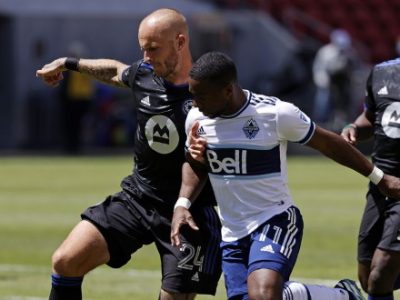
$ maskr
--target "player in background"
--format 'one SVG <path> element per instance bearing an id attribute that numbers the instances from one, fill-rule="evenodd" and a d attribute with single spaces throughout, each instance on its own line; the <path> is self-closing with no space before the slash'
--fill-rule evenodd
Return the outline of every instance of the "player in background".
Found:
<path id="1" fill-rule="evenodd" d="M 63 77 L 61 72 L 69 70 L 89 75 L 105 83 L 120 87 L 131 88 L 135 102 L 138 126 L 134 139 L 134 169 L 132 174 L 124 179 L 121 184 L 122 191 L 108 197 L 104 202 L 90 207 L 81 214 L 82 219 L 52 256 L 52 288 L 49 300 L 82 300 L 81 284 L 84 276 L 98 266 L 105 264 L 117 269 L 129 261 L 133 253 L 146 244 L 155 243 L 161 259 L 162 280 L 159 300 L 185 300 L 194 299 L 196 294 L 215 294 L 218 281 L 221 273 L 219 245 L 220 241 L 220 225 L 218 217 L 213 207 L 215 200 L 211 186 L 205 187 L 201 196 L 202 200 L 193 212 L 199 220 L 200 232 L 184 234 L 182 247 L 177 248 L 170 245 L 170 235 L 173 207 L 179 192 L 181 180 L 181 167 L 185 158 L 184 145 L 186 138 L 184 124 L 188 112 L 192 104 L 187 82 L 192 59 L 189 47 L 189 36 L 187 24 L 183 15 L 173 9 L 160 9 L 145 17 L 140 24 L 138 34 L 139 43 L 144 57 L 130 66 L 111 59 L 92 59 L 58 58 L 36 72 L 49 86 L 57 86 Z"/>
<path id="2" fill-rule="evenodd" d="M 394 300 L 393 291 L 400 288 L 400 203 L 395 199 L 381 192 L 376 185 L 370 182 L 366 198 L 366 204 L 360 227 L 358 242 L 358 269 L 359 279 L 363 288 L 369 295 L 369 300 Z M 354 122 L 344 127 L 341 135 L 347 142 L 354 145 L 358 142 L 373 137 L 373 143 L 372 162 L 386 174 L 400 177 L 400 58 L 378 64 L 372 70 L 367 81 L 364 111 L 358 116 Z"/>
<path id="3" fill-rule="evenodd" d="M 197 230 L 196 217 L 191 215 L 189 208 L 196 198 L 201 187 L 209 175 L 216 196 L 222 227 L 222 240 L 223 270 L 229 300 L 250 299 L 362 299 L 362 295 L 354 283 L 347 280 L 337 285 L 346 289 L 323 287 L 303 286 L 306 291 L 301 298 L 293 297 L 291 288 L 284 285 L 289 279 L 297 257 L 302 239 L 303 225 L 302 216 L 293 201 L 288 188 L 286 158 L 286 148 L 289 141 L 304 144 L 319 151 L 327 157 L 368 177 L 387 194 L 400 199 L 400 179 L 383 173 L 357 150 L 338 135 L 315 125 L 310 118 L 293 105 L 277 98 L 256 94 L 241 88 L 237 81 L 237 73 L 235 65 L 230 58 L 220 52 L 212 52 L 204 55 L 195 62 L 189 74 L 189 88 L 192 93 L 195 107 L 189 113 L 186 123 L 186 130 L 189 136 L 187 145 L 190 154 L 188 159 L 198 163 L 185 163 L 182 170 L 183 174 L 180 196 L 175 205 L 170 242 L 174 245 L 180 245 L 180 227 L 185 224 Z"/>

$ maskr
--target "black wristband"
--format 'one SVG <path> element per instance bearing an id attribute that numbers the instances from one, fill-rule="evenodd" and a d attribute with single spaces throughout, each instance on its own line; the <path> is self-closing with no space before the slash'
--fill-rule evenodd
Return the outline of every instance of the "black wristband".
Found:
<path id="1" fill-rule="evenodd" d="M 65 61 L 64 65 L 66 69 L 74 71 L 79 71 L 79 58 L 72 57 L 68 57 Z"/>

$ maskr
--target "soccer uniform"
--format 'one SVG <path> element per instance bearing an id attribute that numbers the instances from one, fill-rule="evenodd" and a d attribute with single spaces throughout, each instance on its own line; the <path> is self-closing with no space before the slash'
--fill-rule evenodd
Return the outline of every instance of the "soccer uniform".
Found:
<path id="1" fill-rule="evenodd" d="M 371 72 L 367 82 L 367 94 L 365 102 L 366 109 L 374 115 L 374 141 L 372 157 L 374 164 L 386 173 L 400 178 L 400 59 L 396 59 L 376 65 Z M 400 203 L 383 195 L 379 190 L 375 184 L 370 183 L 367 195 L 367 200 L 360 228 L 358 246 L 358 258 L 360 262 L 365 261 L 371 261 L 375 249 L 378 248 L 385 250 L 400 251 Z"/>
<path id="2" fill-rule="evenodd" d="M 228 298 L 247 293 L 246 279 L 249 273 L 257 269 L 264 268 L 272 269 L 281 273 L 284 279 L 288 280 L 296 260 L 302 239 L 303 223 L 299 210 L 295 207 L 288 188 L 286 152 L 288 141 L 306 144 L 314 133 L 315 125 L 308 117 L 293 105 L 273 97 L 255 94 L 245 90 L 247 98 L 246 104 L 234 115 L 225 115 L 212 119 L 206 117 L 196 107 L 191 110 L 186 121 L 186 129 L 188 133 L 194 121 L 199 121 L 198 134 L 207 140 L 206 157 L 209 169 L 209 176 L 217 199 L 219 215 L 222 223 L 222 233 L 223 269 L 228 292 Z"/>
<path id="3" fill-rule="evenodd" d="M 170 246 L 170 235 L 173 207 L 178 197 L 181 181 L 181 167 L 185 159 L 184 146 L 186 137 L 184 125 L 187 114 L 192 105 L 191 95 L 186 84 L 179 86 L 173 85 L 156 76 L 151 66 L 139 60 L 124 71 L 123 82 L 133 90 L 136 110 L 137 129 L 134 139 L 134 171 L 121 182 L 122 191 L 107 198 L 104 202 L 89 208 L 82 214 L 82 218 L 90 221 L 96 225 L 107 240 L 111 258 L 108 264 L 112 267 L 120 267 L 130 260 L 131 254 L 146 244 L 155 243 L 159 252 L 162 264 L 162 288 L 170 292 L 215 294 L 218 281 L 221 273 L 219 244 L 220 240 L 220 222 L 213 206 L 215 199 L 209 184 L 205 187 L 192 211 L 194 218 L 201 231 L 195 233 L 189 230 L 182 230 L 182 244 L 181 248 Z"/>

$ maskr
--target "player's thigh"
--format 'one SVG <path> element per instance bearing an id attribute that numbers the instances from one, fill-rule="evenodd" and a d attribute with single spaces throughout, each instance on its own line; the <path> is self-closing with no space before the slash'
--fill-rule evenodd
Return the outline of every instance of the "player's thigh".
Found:
<path id="1" fill-rule="evenodd" d="M 255 231 L 251 235 L 251 246 L 249 256 L 249 274 L 260 269 L 267 269 L 272 270 L 280 274 L 285 281 L 288 280 L 296 262 L 302 241 L 303 229 L 303 220 L 299 210 L 295 207 L 291 207 L 282 213 L 273 217 L 262 225 Z"/>
<path id="2" fill-rule="evenodd" d="M 400 202 L 395 201 L 390 203 L 384 213 L 384 221 L 383 230 L 381 234 L 381 238 L 377 248 L 388 251 L 387 255 L 381 255 L 385 258 L 387 257 L 390 259 L 394 259 L 394 257 L 398 258 L 397 257 L 400 252 Z"/>
<path id="3" fill-rule="evenodd" d="M 147 214 L 147 209 L 143 208 L 143 212 L 138 209 L 139 205 L 137 199 L 130 194 L 123 191 L 108 197 L 104 201 L 87 209 L 82 215 L 82 219 L 87 220 L 95 225 L 105 239 L 109 255 L 108 265 L 114 268 L 118 268 L 124 265 L 131 259 L 131 255 L 145 244 L 149 244 L 153 242 L 154 238 L 150 229 L 150 226 L 144 216 Z"/>
<path id="4" fill-rule="evenodd" d="M 64 276 L 82 276 L 99 265 L 106 263 L 109 259 L 109 254 L 106 241 L 98 229 L 90 222 L 84 220 L 77 224 L 53 255 L 53 271 Z"/>
<path id="5" fill-rule="evenodd" d="M 400 273 L 400 203 L 394 202 L 387 206 L 388 207 L 385 213 L 385 219 L 381 239 L 374 253 L 371 264 L 371 271 L 373 277 L 377 277 L 377 281 L 394 282 Z"/>
<path id="6" fill-rule="evenodd" d="M 364 274 L 369 271 L 369 268 L 362 266 L 369 266 L 375 251 L 381 239 L 384 226 L 384 217 L 386 208 L 385 201 L 385 197 L 378 191 L 373 189 L 368 191 L 366 199 L 367 200 L 365 206 L 360 225 L 358 239 L 358 260 L 360 265 L 359 269 L 359 273 Z"/>
<path id="7" fill-rule="evenodd" d="M 173 293 L 183 293 L 188 294 L 192 293 L 211 294 L 215 294 L 221 272 L 221 256 L 219 247 L 220 241 L 220 225 L 217 214 L 211 206 L 207 208 L 199 208 L 194 217 L 196 222 L 200 229 L 199 231 L 194 231 L 187 227 L 182 228 L 181 233 L 181 239 L 182 243 L 180 247 L 175 247 L 170 244 L 170 220 L 164 216 L 161 216 L 160 221 L 157 227 L 153 229 L 157 247 L 161 257 L 163 274 L 162 283 L 162 288 L 166 291 Z"/>
<path id="8" fill-rule="evenodd" d="M 221 242 L 222 256 L 222 268 L 224 276 L 226 291 L 227 289 L 227 299 L 245 299 L 245 297 L 248 293 L 247 283 L 248 269 L 248 260 L 250 245 L 250 236 L 247 236 L 237 241 L 229 242 Z"/>

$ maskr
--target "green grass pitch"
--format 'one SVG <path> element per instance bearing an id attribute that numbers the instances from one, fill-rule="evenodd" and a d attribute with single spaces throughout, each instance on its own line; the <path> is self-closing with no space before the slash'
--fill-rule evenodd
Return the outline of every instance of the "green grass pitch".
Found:
<path id="1" fill-rule="evenodd" d="M 108 195 L 118 191 L 121 179 L 132 171 L 132 160 L 131 156 L 81 157 L 38 157 L 0 157 L 0 300 L 47 300 L 50 283 L 50 258 L 52 253 L 79 219 L 79 213 L 88 206 L 103 200 Z M 289 184 L 295 201 L 302 211 L 305 222 L 305 233 L 301 252 L 292 277 L 310 282 L 325 280 L 330 283 L 345 277 L 356 279 L 356 238 L 367 186 L 367 179 L 350 170 L 322 157 L 289 157 Z M 108 300 L 145 300 L 157 298 L 160 281 L 158 256 L 153 246 L 148 246 L 134 255 L 130 263 L 118 271 L 107 267 L 100 267 L 87 275 L 83 286 L 85 299 Z M 222 279 L 216 297 L 200 296 L 196 299 L 226 299 Z"/>

